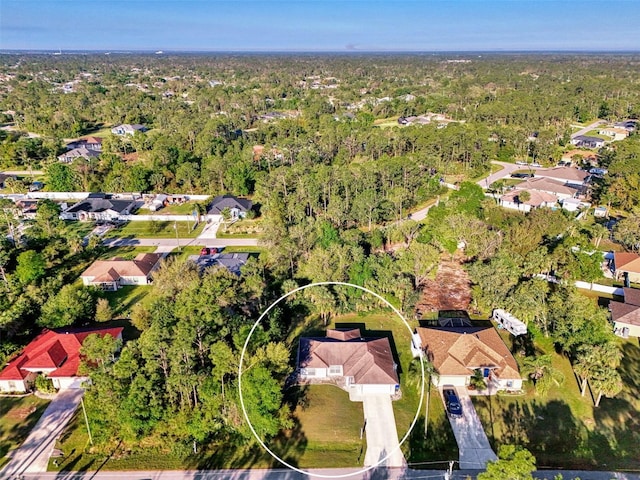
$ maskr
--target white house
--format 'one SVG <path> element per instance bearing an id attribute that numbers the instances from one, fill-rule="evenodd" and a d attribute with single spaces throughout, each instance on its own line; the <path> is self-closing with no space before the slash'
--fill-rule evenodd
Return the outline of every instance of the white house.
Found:
<path id="1" fill-rule="evenodd" d="M 18 356 L 12 359 L 0 373 L 0 392 L 25 392 L 30 391 L 38 374 L 43 374 L 52 380 L 53 386 L 57 389 L 82 388 L 83 382 L 87 381 L 88 377 L 78 375 L 78 368 L 80 364 L 80 349 L 86 337 L 93 333 L 102 336 L 109 335 L 118 340 L 122 340 L 122 327 L 114 328 L 94 328 L 45 330 L 26 346 Z"/>
<path id="2" fill-rule="evenodd" d="M 134 260 L 125 260 L 116 257 L 110 260 L 97 260 L 86 270 L 82 273 L 81 277 L 84 285 L 91 285 L 109 291 L 115 291 L 124 285 L 149 285 L 151 273 L 158 268 L 162 255 L 159 253 L 142 253 L 136 256 Z"/>
<path id="3" fill-rule="evenodd" d="M 144 125 L 136 124 L 122 124 L 112 128 L 111 131 L 114 135 L 123 136 L 128 135 L 133 136 L 137 132 L 144 132 L 148 130 Z"/>
<path id="4" fill-rule="evenodd" d="M 597 132 L 601 135 L 611 136 L 613 141 L 623 140 L 629 136 L 630 131 L 625 128 L 621 127 L 606 127 L 601 129 Z"/>
<path id="5" fill-rule="evenodd" d="M 106 221 L 111 221 L 119 219 L 123 215 L 130 215 L 136 206 L 136 202 L 133 198 L 125 199 L 115 199 L 108 195 L 96 193 L 92 193 L 87 198 L 76 203 L 65 209 L 59 216 L 65 220 L 95 221 L 99 220 Z"/>
<path id="6" fill-rule="evenodd" d="M 528 212 L 535 208 L 546 207 L 551 207 L 557 204 L 558 198 L 553 194 L 541 191 L 521 189 L 523 190 L 513 190 L 500 197 L 499 203 L 502 207 L 517 210 L 524 212 Z M 529 193 L 530 198 L 525 201 L 521 201 L 520 194 L 525 191 Z"/>
<path id="7" fill-rule="evenodd" d="M 297 376 L 300 383 L 325 383 L 336 384 L 351 394 L 376 393 L 393 395 L 399 391 L 399 381 L 397 373 L 397 365 L 394 361 L 388 338 L 362 338 L 359 329 L 328 329 L 325 337 L 316 338 L 306 337 L 300 338 Z"/>
<path id="8" fill-rule="evenodd" d="M 557 167 L 546 169 L 537 169 L 534 174 L 535 178 L 544 178 L 560 182 L 566 185 L 575 186 L 580 186 L 584 185 L 588 182 L 590 174 L 584 170 L 580 170 L 576 168 L 563 166 L 564 167 Z"/>
<path id="9" fill-rule="evenodd" d="M 251 200 L 239 198 L 231 195 L 221 195 L 214 198 L 207 208 L 207 215 L 223 215 L 223 211 L 228 211 L 231 219 L 244 218 L 253 205 Z"/>

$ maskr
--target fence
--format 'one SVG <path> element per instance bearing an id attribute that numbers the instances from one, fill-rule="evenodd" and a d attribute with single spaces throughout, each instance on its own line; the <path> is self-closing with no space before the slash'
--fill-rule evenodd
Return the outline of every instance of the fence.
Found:
<path id="1" fill-rule="evenodd" d="M 143 215 L 120 215 L 117 219 L 124 221 L 194 221 L 194 215 L 153 214 L 145 214 Z M 223 219 L 222 215 L 200 215 L 200 221 L 206 221 L 219 222 Z"/>

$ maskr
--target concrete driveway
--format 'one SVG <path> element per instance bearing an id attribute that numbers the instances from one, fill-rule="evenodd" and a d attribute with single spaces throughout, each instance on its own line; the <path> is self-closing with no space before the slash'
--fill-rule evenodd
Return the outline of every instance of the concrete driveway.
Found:
<path id="1" fill-rule="evenodd" d="M 449 420 L 457 442 L 459 450 L 459 461 L 460 469 L 480 469 L 484 470 L 488 461 L 493 461 L 497 460 L 497 456 L 492 450 L 485 432 L 465 387 L 455 387 L 462 408 L 463 416 L 460 418 L 453 418 L 448 415 Z M 442 397 L 442 387 L 440 393 Z"/>
<path id="2" fill-rule="evenodd" d="M 57 439 L 71 419 L 79 404 L 84 393 L 84 389 L 69 389 L 60 391 L 51 402 L 23 444 L 12 453 L 11 459 L 0 472 L 0 478 L 13 478 L 25 473 L 37 473 L 46 472 L 49 460 Z"/>
<path id="3" fill-rule="evenodd" d="M 392 467 L 402 467 L 406 465 L 405 459 L 400 449 L 392 403 L 390 395 L 378 394 L 363 394 L 363 407 L 366 424 L 365 433 L 366 431 L 367 448 L 364 461 L 364 466 L 370 466 L 375 465 L 384 457 L 390 454 L 392 455 L 383 463 L 383 466 Z"/>

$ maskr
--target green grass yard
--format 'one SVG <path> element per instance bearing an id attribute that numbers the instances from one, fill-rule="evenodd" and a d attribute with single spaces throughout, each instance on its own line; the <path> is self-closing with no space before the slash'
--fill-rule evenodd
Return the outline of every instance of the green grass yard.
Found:
<path id="1" fill-rule="evenodd" d="M 536 345 L 543 352 L 553 354 L 554 365 L 566 376 L 563 386 L 553 388 L 546 397 L 536 395 L 530 382 L 525 383 L 526 393 L 521 396 L 500 395 L 491 397 L 473 397 L 474 404 L 493 446 L 514 443 L 524 445 L 535 455 L 539 467 L 556 467 L 582 469 L 627 470 L 640 471 L 640 452 L 637 447 L 640 443 L 640 420 L 637 414 L 640 409 L 640 347 L 637 339 L 621 341 L 624 358 L 620 371 L 625 389 L 613 399 L 603 398 L 599 407 L 595 408 L 591 391 L 581 398 L 578 384 L 568 359 L 556 353 L 549 339 L 537 338 Z"/>
<path id="2" fill-rule="evenodd" d="M 8 460 L 7 453 L 17 447 L 25 440 L 31 429 L 36 423 L 50 402 L 31 395 L 23 397 L 0 397 L 0 469 Z"/>
<path id="3" fill-rule="evenodd" d="M 106 235 L 107 238 L 125 238 L 129 237 L 146 238 L 176 238 L 176 231 L 173 226 L 177 225 L 177 233 L 180 240 L 192 239 L 197 237 L 202 232 L 204 225 L 202 221 L 194 231 L 193 229 L 194 222 L 153 221 L 131 221 L 123 226 L 109 231 Z"/>

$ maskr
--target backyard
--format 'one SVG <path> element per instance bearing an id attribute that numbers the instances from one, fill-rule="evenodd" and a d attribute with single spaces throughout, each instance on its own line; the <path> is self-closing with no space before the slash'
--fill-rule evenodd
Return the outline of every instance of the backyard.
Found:
<path id="1" fill-rule="evenodd" d="M 48 400 L 41 399 L 33 395 L 29 395 L 24 397 L 0 397 L 0 469 L 8 460 L 7 453 L 20 445 L 26 438 L 32 428 L 37 422 L 49 403 Z"/>

